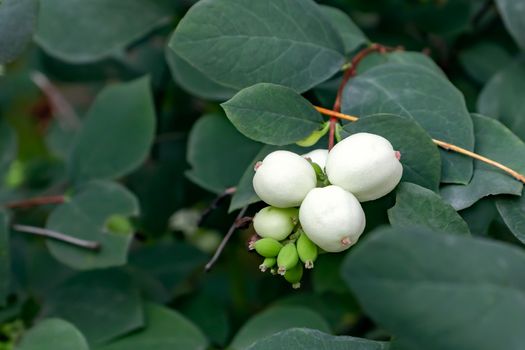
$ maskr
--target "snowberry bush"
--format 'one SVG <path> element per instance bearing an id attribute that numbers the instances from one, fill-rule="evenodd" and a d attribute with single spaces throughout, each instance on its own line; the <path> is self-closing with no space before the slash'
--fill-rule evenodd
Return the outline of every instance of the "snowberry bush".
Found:
<path id="1" fill-rule="evenodd" d="M 525 254 L 522 247 L 525 242 L 525 112 L 525 1 L 519 0 L 361 1 L 357 0 L 0 0 L 0 350 L 270 349 L 451 350 L 525 349 Z"/>

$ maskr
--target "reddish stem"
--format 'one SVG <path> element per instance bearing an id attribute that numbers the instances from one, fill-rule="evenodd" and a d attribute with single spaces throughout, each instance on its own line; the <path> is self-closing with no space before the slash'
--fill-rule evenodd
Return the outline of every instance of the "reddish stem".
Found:
<path id="1" fill-rule="evenodd" d="M 338 113 L 341 112 L 342 97 L 345 87 L 349 80 L 357 74 L 357 69 L 362 60 L 370 54 L 374 52 L 384 53 L 398 50 L 402 50 L 402 47 L 387 47 L 373 42 L 370 46 L 363 49 L 356 54 L 352 59 L 349 66 L 345 71 L 341 82 L 339 86 L 334 105 L 332 110 Z M 330 119 L 330 124 L 329 143 L 328 147 L 330 151 L 334 145 L 335 141 L 334 142 L 336 124 L 338 120 L 335 116 Z"/>
<path id="2" fill-rule="evenodd" d="M 24 208 L 28 208 L 36 206 L 51 204 L 62 204 L 65 200 L 65 196 L 61 195 L 55 196 L 39 197 L 6 203 L 5 206 L 7 208 L 13 209 Z"/>

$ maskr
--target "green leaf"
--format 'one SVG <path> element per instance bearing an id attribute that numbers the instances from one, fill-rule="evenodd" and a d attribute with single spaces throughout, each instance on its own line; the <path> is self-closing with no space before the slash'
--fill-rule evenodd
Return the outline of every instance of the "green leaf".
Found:
<path id="1" fill-rule="evenodd" d="M 349 81 L 343 93 L 343 113 L 365 117 L 380 113 L 391 113 L 416 121 L 434 138 L 471 150 L 474 146 L 473 126 L 462 95 L 452 84 L 441 75 L 430 69 L 419 65 L 413 65 L 394 63 L 388 63 L 373 68 Z M 442 182 L 463 183 L 468 183 L 472 175 L 472 159 L 459 155 L 442 151 Z"/>
<path id="2" fill-rule="evenodd" d="M 360 46 L 368 42 L 369 40 L 359 28 L 346 13 L 337 8 L 324 5 L 320 5 L 321 10 L 326 17 L 332 24 L 341 37 L 344 47 L 345 54 L 349 54 Z"/>
<path id="3" fill-rule="evenodd" d="M 220 84 L 238 90 L 262 82 L 274 83 L 287 86 L 299 92 L 303 92 L 327 79 L 339 70 L 344 60 L 341 39 L 321 10 L 312 0 L 276 0 L 269 2 L 246 0 L 203 0 L 194 5 L 180 22 L 169 44 L 179 57 L 209 78 Z"/>
<path id="4" fill-rule="evenodd" d="M 440 230 L 455 234 L 470 234 L 469 228 L 467 224 L 451 205 L 445 202 L 435 193 L 431 191 L 412 183 L 402 183 L 397 187 L 396 194 L 396 202 L 395 206 L 388 210 L 388 214 L 389 220 L 393 227 L 400 228 L 419 226 L 431 229 Z"/>
<path id="5" fill-rule="evenodd" d="M 343 256 L 343 254 L 320 254 L 315 262 L 315 267 L 312 272 L 312 282 L 314 291 L 319 295 L 331 292 L 341 294 L 347 293 L 347 289 L 343 282 L 339 272 Z"/>
<path id="6" fill-rule="evenodd" d="M 459 55 L 459 61 L 467 73 L 474 79 L 480 83 L 485 83 L 502 67 L 506 67 L 509 63 L 511 59 L 510 54 L 502 47 L 495 43 L 487 41 L 481 41 L 461 51 Z"/>
<path id="7" fill-rule="evenodd" d="M 261 83 L 242 90 L 231 99 L 221 105 L 232 123 L 242 134 L 254 140 L 269 144 L 281 146 L 297 142 L 307 137 L 313 132 L 320 129 L 323 118 L 308 101 L 291 89 L 280 85 Z"/>
<path id="8" fill-rule="evenodd" d="M 355 133 L 364 132 L 368 132 L 380 135 L 384 137 L 390 141 L 396 150 L 400 151 L 401 155 L 401 162 L 403 166 L 403 181 L 412 182 L 435 191 L 438 191 L 441 174 L 441 160 L 439 152 L 436 146 L 423 128 L 414 121 L 391 114 L 377 114 L 361 119 L 354 123 L 349 123 L 344 125 L 344 136 Z"/>
<path id="9" fill-rule="evenodd" d="M 479 113 L 496 118 L 515 133 L 523 140 L 525 140 L 525 110 L 522 103 L 525 99 L 525 58 L 520 58 L 505 66 L 487 83 L 478 97 L 477 106 Z"/>
<path id="10" fill-rule="evenodd" d="M 372 53 L 363 60 L 358 67 L 358 74 L 361 74 L 379 65 L 390 63 L 404 64 L 410 66 L 416 66 L 420 68 L 427 69 L 434 73 L 446 78 L 445 74 L 441 69 L 429 56 L 419 52 L 407 51 L 395 51 L 387 53 Z"/>
<path id="11" fill-rule="evenodd" d="M 113 179 L 127 174 L 141 165 L 146 158 L 154 138 L 155 128 L 155 112 L 148 79 L 142 78 L 131 82 L 112 85 L 103 90 L 98 96 L 87 114 L 83 128 L 78 137 L 68 163 L 69 177 L 76 183 L 86 182 L 93 179 Z"/>
<path id="12" fill-rule="evenodd" d="M 226 189 L 236 185 L 249 163 L 260 149 L 262 145 L 248 139 L 241 134 L 230 124 L 226 118 L 219 114 L 210 114 L 202 117 L 195 123 L 189 137 L 187 159 L 192 168 L 186 173 L 188 178 L 200 186 L 212 192 L 221 193 Z"/>
<path id="13" fill-rule="evenodd" d="M 496 199 L 496 207 L 501 216 L 508 227 L 515 237 L 525 244 L 525 197 L 522 193 L 521 197 L 513 197 L 507 196 Z"/>
<path id="14" fill-rule="evenodd" d="M 6 212 L 0 210 L 0 306 L 4 306 L 6 305 L 10 284 L 10 270 L 11 272 L 10 260 L 9 231 L 8 224 L 9 218 Z"/>
<path id="15" fill-rule="evenodd" d="M 147 304 L 145 307 L 145 314 L 147 322 L 146 328 L 142 330 L 129 335 L 104 346 L 93 349 L 96 350 L 143 350 L 147 349 L 164 350 L 182 349 L 187 350 L 203 350 L 207 348 L 208 342 L 204 334 L 194 325 L 176 311 L 154 304 Z"/>
<path id="16" fill-rule="evenodd" d="M 38 2 L 35 0 L 4 0 L 0 2 L 0 65 L 11 62 L 21 54 L 27 46 L 31 40 L 36 23 L 38 8 Z"/>
<path id="17" fill-rule="evenodd" d="M 521 325 L 525 322 L 525 274 L 523 267 L 525 263 L 525 252 L 507 244 L 461 235 L 451 235 L 444 232 L 434 232 L 421 229 L 390 229 L 380 230 L 372 235 L 348 254 L 342 269 L 344 279 L 356 295 L 366 313 L 381 326 L 409 343 L 411 349 L 440 350 L 446 349 L 465 350 L 522 349 L 525 338 Z"/>
<path id="18" fill-rule="evenodd" d="M 122 272 L 114 270 L 100 270 L 80 273 L 67 280 L 49 295 L 47 314 L 60 317 L 74 324 L 83 332 L 90 344 L 97 344 L 106 342 L 143 326 L 145 322 L 144 318 L 142 301 L 138 290 L 129 276 Z"/>
<path id="19" fill-rule="evenodd" d="M 474 235 L 483 236 L 488 234 L 489 229 L 492 222 L 496 217 L 497 211 L 493 199 L 489 197 L 480 200 L 470 207 L 466 209 L 459 212 L 459 213 L 467 224 L 468 224 L 470 232 Z"/>
<path id="20" fill-rule="evenodd" d="M 213 343 L 224 346 L 228 338 L 230 330 L 230 323 L 227 312 L 226 306 L 213 299 L 208 295 L 203 294 L 199 294 L 182 307 L 181 311 L 185 316 L 202 330 L 209 338 Z"/>
<path id="21" fill-rule="evenodd" d="M 4 179 L 5 174 L 6 174 L 10 164 L 16 156 L 17 150 L 17 145 L 16 136 L 14 132 L 4 119 L 0 119 L 0 187 L 4 186 L 3 185 Z"/>
<path id="22" fill-rule="evenodd" d="M 498 7 L 500 14 L 507 29 L 518 45 L 523 49 L 525 49 L 525 7 L 522 2 L 514 0 L 495 0 Z"/>
<path id="23" fill-rule="evenodd" d="M 236 335 L 233 340 L 230 346 L 231 350 L 242 350 L 247 349 L 259 339 L 266 337 L 287 329 L 301 327 L 316 329 L 326 333 L 330 333 L 330 328 L 326 321 L 316 313 L 307 308 L 287 306 L 277 306 L 258 314 L 246 322 Z"/>
<path id="24" fill-rule="evenodd" d="M 449 185 L 441 188 L 441 196 L 457 210 L 465 209 L 469 207 L 480 199 L 488 195 L 507 194 L 521 195 L 523 184 L 515 179 L 510 175 L 490 165 L 479 161 L 475 161 L 475 168 L 474 175 L 469 184 L 465 185 Z M 487 117 L 479 115 L 472 115 L 474 123 L 476 136 L 476 153 L 494 160 L 511 168 L 521 173 L 525 173 L 525 164 L 522 159 L 525 159 L 525 143 L 504 126 L 497 120 Z"/>
<path id="25" fill-rule="evenodd" d="M 77 63 L 87 63 L 107 58 L 119 50 L 123 50 L 132 42 L 139 39 L 160 25 L 168 23 L 173 5 L 164 0 L 151 0 L 147 1 L 137 0 L 92 0 L 88 1 L 78 0 L 72 0 L 65 2 L 58 0 L 42 0 L 38 22 L 38 27 L 35 38 L 38 44 L 49 54 L 65 61 Z"/>
<path id="26" fill-rule="evenodd" d="M 304 328 L 293 328 L 256 341 L 253 345 L 249 347 L 249 350 L 265 350 L 269 349 L 276 350 L 286 350 L 293 349 L 314 350 L 322 349 L 341 350 L 385 350 L 389 349 L 388 343 L 347 336 L 334 336 L 316 330 Z"/>
<path id="27" fill-rule="evenodd" d="M 189 275 L 206 262 L 207 256 L 193 246 L 183 242 L 171 242 L 169 243 L 158 243 L 154 245 L 149 245 L 135 251 L 130 256 L 130 265 L 134 268 L 142 270 L 145 273 L 158 279 L 172 293 Z"/>
<path id="28" fill-rule="evenodd" d="M 73 197 L 70 201 L 56 208 L 48 218 L 47 228 L 59 232 L 82 239 L 100 242 L 101 247 L 98 251 L 94 251 L 81 248 L 62 242 L 49 239 L 47 245 L 52 255 L 60 261 L 69 266 L 78 269 L 88 269 L 101 268 L 126 264 L 128 249 L 132 239 L 132 235 L 117 234 L 109 232 L 105 226 L 108 219 L 113 215 L 132 216 L 138 215 L 139 205 L 134 195 L 120 185 L 110 182 L 92 182 L 82 187 Z"/>
<path id="29" fill-rule="evenodd" d="M 20 344 L 16 346 L 15 350 L 69 350 L 73 349 L 78 350 L 89 350 L 89 347 L 84 337 L 80 331 L 70 323 L 58 318 L 50 318 L 41 321 L 27 332 L 23 334 Z"/>
<path id="30" fill-rule="evenodd" d="M 175 82 L 187 91 L 193 95 L 200 97 L 204 99 L 222 101 L 229 99 L 235 94 L 237 90 L 222 85 L 210 79 L 204 74 L 182 59 L 171 49 L 167 46 L 166 51 L 166 59 Z"/>

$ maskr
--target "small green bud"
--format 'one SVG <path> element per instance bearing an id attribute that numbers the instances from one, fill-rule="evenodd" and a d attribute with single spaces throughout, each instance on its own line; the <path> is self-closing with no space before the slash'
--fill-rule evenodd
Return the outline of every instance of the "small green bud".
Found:
<path id="1" fill-rule="evenodd" d="M 267 271 L 267 269 L 272 268 L 276 263 L 276 258 L 265 258 L 262 264 L 260 266 L 259 264 L 259 269 L 263 272 Z"/>
<path id="2" fill-rule="evenodd" d="M 297 264 L 294 267 L 286 271 L 285 275 L 284 273 L 284 278 L 290 283 L 291 283 L 293 288 L 296 289 L 300 288 L 301 284 L 300 282 L 302 278 L 303 274 L 303 265 L 301 264 Z"/>
<path id="3" fill-rule="evenodd" d="M 120 215 L 113 215 L 106 221 L 106 225 L 105 226 L 108 231 L 113 233 L 122 234 L 131 234 L 134 230 L 134 228 L 132 224 L 128 218 L 124 216 Z"/>
<path id="4" fill-rule="evenodd" d="M 257 253 L 266 258 L 276 257 L 279 253 L 283 246 L 280 242 L 272 238 L 263 238 L 256 241 L 253 246 Z"/>
<path id="5" fill-rule="evenodd" d="M 295 243 L 287 243 L 280 251 L 277 257 L 278 273 L 284 275 L 286 271 L 294 267 L 298 263 L 299 259 Z"/>
<path id="6" fill-rule="evenodd" d="M 303 139 L 296 142 L 296 144 L 302 147 L 308 147 L 312 146 L 318 142 L 320 138 L 324 136 L 328 131 L 330 126 L 329 122 L 326 122 L 321 125 L 320 129 L 317 130 L 311 133 L 310 135 Z"/>
<path id="7" fill-rule="evenodd" d="M 340 142 L 343 138 L 341 134 L 344 129 L 343 128 L 340 123 L 337 123 L 336 126 L 335 133 L 335 137 L 337 142 Z"/>
<path id="8" fill-rule="evenodd" d="M 302 232 L 296 243 L 297 247 L 298 254 L 300 259 L 304 264 L 305 268 L 310 269 L 314 268 L 314 263 L 317 258 L 318 254 L 318 249 L 317 245 L 308 238 L 304 232 Z"/>

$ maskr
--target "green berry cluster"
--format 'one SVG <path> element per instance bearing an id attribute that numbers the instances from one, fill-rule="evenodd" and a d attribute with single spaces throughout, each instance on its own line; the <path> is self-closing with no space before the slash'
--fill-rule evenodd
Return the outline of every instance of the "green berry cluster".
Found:
<path id="1" fill-rule="evenodd" d="M 254 219 L 254 228 L 258 234 L 257 238 L 251 241 L 249 245 L 250 250 L 253 250 L 261 256 L 263 260 L 259 267 L 262 272 L 268 271 L 274 275 L 280 275 L 296 289 L 300 287 L 304 269 L 312 269 L 319 253 L 319 249 L 317 245 L 312 242 L 302 230 L 298 222 L 298 208 L 286 208 L 286 209 L 269 206 L 258 212 Z"/>

